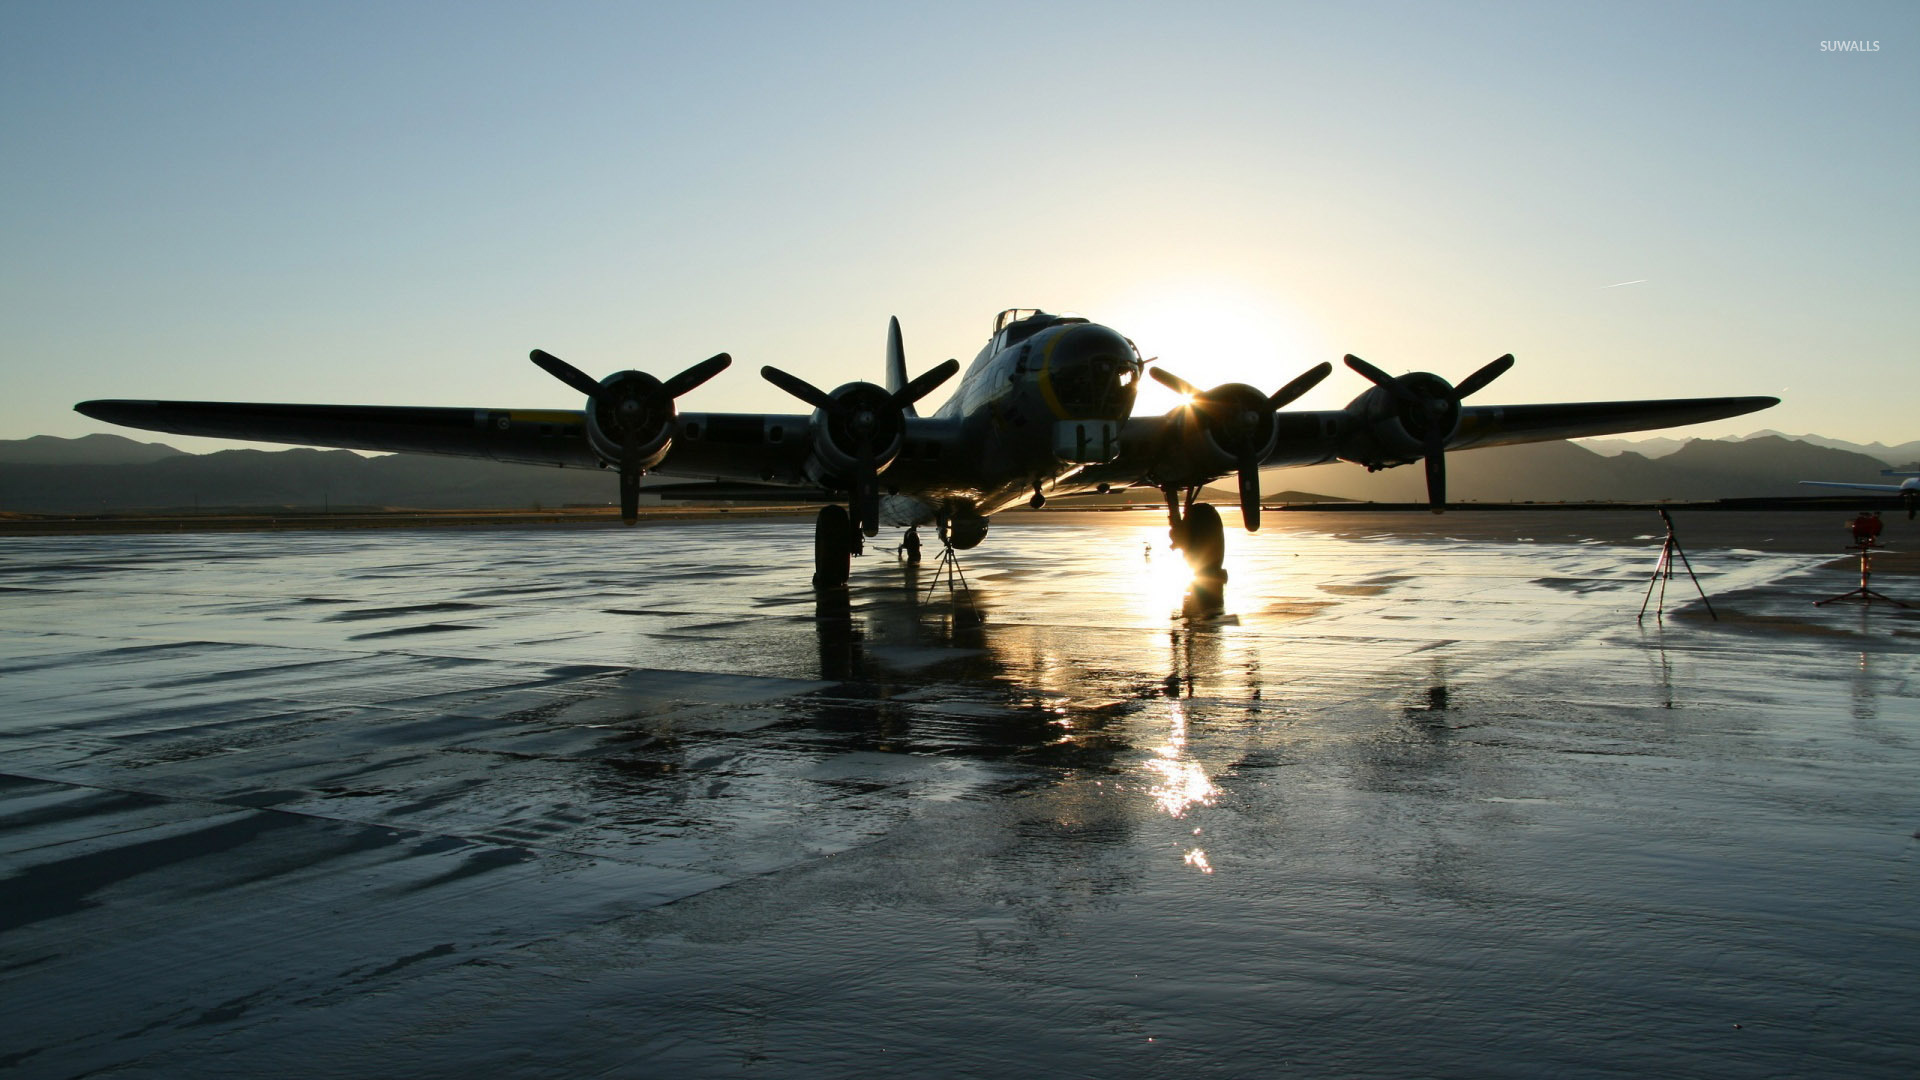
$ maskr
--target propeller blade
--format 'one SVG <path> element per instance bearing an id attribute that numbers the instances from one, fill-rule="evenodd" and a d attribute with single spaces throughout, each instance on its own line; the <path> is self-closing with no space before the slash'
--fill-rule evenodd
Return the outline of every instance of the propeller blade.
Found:
<path id="1" fill-rule="evenodd" d="M 1435 514 L 1444 512 L 1446 501 L 1446 483 L 1444 457 L 1444 450 L 1430 445 L 1425 460 L 1425 467 L 1430 507 Z"/>
<path id="2" fill-rule="evenodd" d="M 1148 372 L 1154 379 L 1175 392 L 1191 397 L 1198 397 L 1201 392 L 1196 387 L 1177 376 L 1157 366 L 1149 367 Z"/>
<path id="3" fill-rule="evenodd" d="M 539 349 L 533 349 L 529 358 L 537 365 L 564 383 L 590 398 L 599 390 L 599 382 L 572 365 L 551 354 Z"/>
<path id="4" fill-rule="evenodd" d="M 1344 358 L 1345 364 L 1377 385 L 1384 386 L 1393 385 L 1393 379 L 1384 372 L 1358 357 L 1348 353 Z"/>
<path id="5" fill-rule="evenodd" d="M 1332 365 L 1328 362 L 1322 362 L 1288 383 L 1270 397 L 1268 403 L 1271 408 L 1277 410 L 1292 402 L 1310 390 L 1330 374 Z"/>
<path id="6" fill-rule="evenodd" d="M 934 390 L 954 375 L 959 369 L 958 359 L 950 359 L 914 379 L 899 391 L 893 394 L 891 400 L 895 406 L 904 409 Z"/>
<path id="7" fill-rule="evenodd" d="M 1465 398 L 1482 389 L 1510 369 L 1516 363 L 1511 353 L 1502 356 L 1475 372 L 1455 387 L 1456 398 Z"/>
<path id="8" fill-rule="evenodd" d="M 1259 529 L 1261 512 L 1260 499 L 1260 482 L 1257 462 L 1250 456 L 1244 456 L 1238 462 L 1239 497 L 1244 526 L 1248 532 L 1255 532 Z"/>
<path id="9" fill-rule="evenodd" d="M 731 364 L 731 358 L 729 354 L 722 352 L 683 371 L 666 382 L 662 388 L 667 398 L 676 399 L 707 381 Z"/>
<path id="10" fill-rule="evenodd" d="M 831 396 L 802 380 L 771 366 L 764 366 L 761 370 L 761 374 L 766 380 L 797 398 L 827 412 L 835 412 L 838 406 Z"/>

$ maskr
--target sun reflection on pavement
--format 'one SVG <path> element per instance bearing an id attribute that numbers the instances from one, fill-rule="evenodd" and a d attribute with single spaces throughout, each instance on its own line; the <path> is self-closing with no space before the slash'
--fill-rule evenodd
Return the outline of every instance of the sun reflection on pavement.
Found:
<path id="1" fill-rule="evenodd" d="M 1199 764 L 1183 757 L 1187 743 L 1185 706 L 1176 701 L 1172 706 L 1172 723 L 1167 742 L 1154 749 L 1154 756 L 1146 760 L 1144 767 L 1158 776 L 1158 781 L 1150 791 L 1159 809 L 1176 819 L 1182 817 L 1194 805 L 1211 806 L 1218 791 Z"/>

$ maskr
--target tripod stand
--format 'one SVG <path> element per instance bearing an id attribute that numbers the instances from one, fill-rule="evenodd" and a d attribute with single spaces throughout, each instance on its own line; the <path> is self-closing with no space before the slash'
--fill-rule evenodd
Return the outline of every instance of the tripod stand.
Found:
<path id="1" fill-rule="evenodd" d="M 1843 594 L 1814 602 L 1815 606 L 1823 606 L 1834 602 L 1854 600 L 1868 606 L 1877 601 L 1905 609 L 1911 606 L 1870 589 L 1871 559 L 1876 546 L 1874 537 L 1855 534 L 1859 542 L 1854 545 L 1849 545 L 1848 550 L 1858 552 L 1860 564 L 1860 586 Z"/>
<path id="2" fill-rule="evenodd" d="M 1686 569 L 1710 615 L 1717 621 L 1717 615 L 1692 569 L 1689 561 L 1677 538 L 1672 520 L 1665 508 L 1656 508 L 1667 530 L 1659 559 L 1653 571 L 1638 619 L 1642 620 L 1652 597 L 1655 583 L 1659 583 L 1663 609 L 1666 583 L 1674 576 L 1674 556 L 1678 556 L 1681 563 Z M 1661 618 L 1660 609 L 1656 609 L 1656 618 Z"/>
<path id="3" fill-rule="evenodd" d="M 941 583 L 943 574 L 950 594 L 954 592 L 956 580 L 960 594 L 966 597 L 969 607 L 973 606 L 971 591 L 962 571 L 955 551 L 951 545 L 943 542 L 941 554 L 935 564 L 933 574 L 929 582 L 926 596 L 922 603 L 931 602 L 934 592 Z"/>

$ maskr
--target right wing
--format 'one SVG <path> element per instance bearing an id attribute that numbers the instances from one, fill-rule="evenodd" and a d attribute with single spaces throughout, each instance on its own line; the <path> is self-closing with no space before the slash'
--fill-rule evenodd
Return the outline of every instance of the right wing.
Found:
<path id="1" fill-rule="evenodd" d="M 82 414 L 116 424 L 172 434 L 382 452 L 423 453 L 553 467 L 600 468 L 608 466 L 587 441 L 585 413 L 575 410 L 509 409 L 127 400 L 91 400 L 74 406 Z M 650 472 L 707 480 L 804 484 L 803 467 L 811 447 L 809 415 L 801 414 L 684 413 L 674 417 L 671 449 Z"/>
<path id="2" fill-rule="evenodd" d="M 581 411 L 134 400 L 90 400 L 74 406 L 83 415 L 124 426 L 183 435 L 386 452 L 413 452 L 562 467 L 597 468 L 602 464 L 587 443 L 584 415 Z"/>
<path id="3" fill-rule="evenodd" d="M 1778 398 L 1757 396 L 1462 407 L 1458 426 L 1445 447 L 1447 451 L 1613 434 L 1704 422 L 1740 415 L 1778 404 Z M 1091 466 L 1074 479 L 1076 484 L 1173 483 L 1177 485 L 1206 483 L 1232 472 L 1226 458 L 1199 439 L 1195 418 L 1177 410 L 1161 416 L 1130 417 L 1122 431 L 1122 455 L 1115 462 Z M 1302 467 L 1343 460 L 1366 462 L 1377 444 L 1369 436 L 1371 420 L 1351 409 L 1283 411 L 1274 414 L 1276 434 L 1272 447 L 1259 462 L 1262 468 Z M 1418 447 L 1408 443 L 1403 461 L 1418 456 Z"/>

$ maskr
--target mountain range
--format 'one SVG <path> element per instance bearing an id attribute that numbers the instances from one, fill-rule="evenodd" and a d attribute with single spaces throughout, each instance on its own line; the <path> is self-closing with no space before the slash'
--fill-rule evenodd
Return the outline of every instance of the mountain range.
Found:
<path id="1" fill-rule="evenodd" d="M 1812 434 L 1790 435 L 1776 430 L 1766 429 L 1743 436 L 1730 436 L 1716 441 L 1739 442 L 1771 437 L 1803 442 L 1818 446 L 1843 450 L 1875 458 L 1894 468 L 1914 469 L 1920 458 L 1920 440 L 1891 445 L 1878 442 L 1863 444 Z M 1576 440 L 1577 444 L 1605 456 L 1613 456 L 1623 452 L 1635 452 L 1649 458 L 1659 458 L 1677 451 L 1693 440 L 1654 436 L 1641 439 L 1621 438 L 1601 438 Z"/>
<path id="2" fill-rule="evenodd" d="M 32 513 L 88 513 L 134 510 L 282 507 L 403 507 L 427 509 L 526 508 L 610 504 L 618 494 L 612 473 L 413 455 L 366 456 L 345 450 L 234 450 L 195 455 L 106 433 L 71 440 L 44 436 L 0 442 L 0 511 Z M 1449 496 L 1452 501 L 1634 501 L 1807 496 L 1823 493 L 1797 484 L 1801 480 L 1882 483 L 1888 457 L 1771 434 L 1737 440 L 1693 440 L 1657 457 L 1628 449 L 1608 455 L 1565 441 L 1476 450 L 1448 455 Z M 1349 463 L 1266 472 L 1263 490 L 1382 502 L 1423 501 L 1424 471 L 1417 465 L 1370 473 Z"/>

